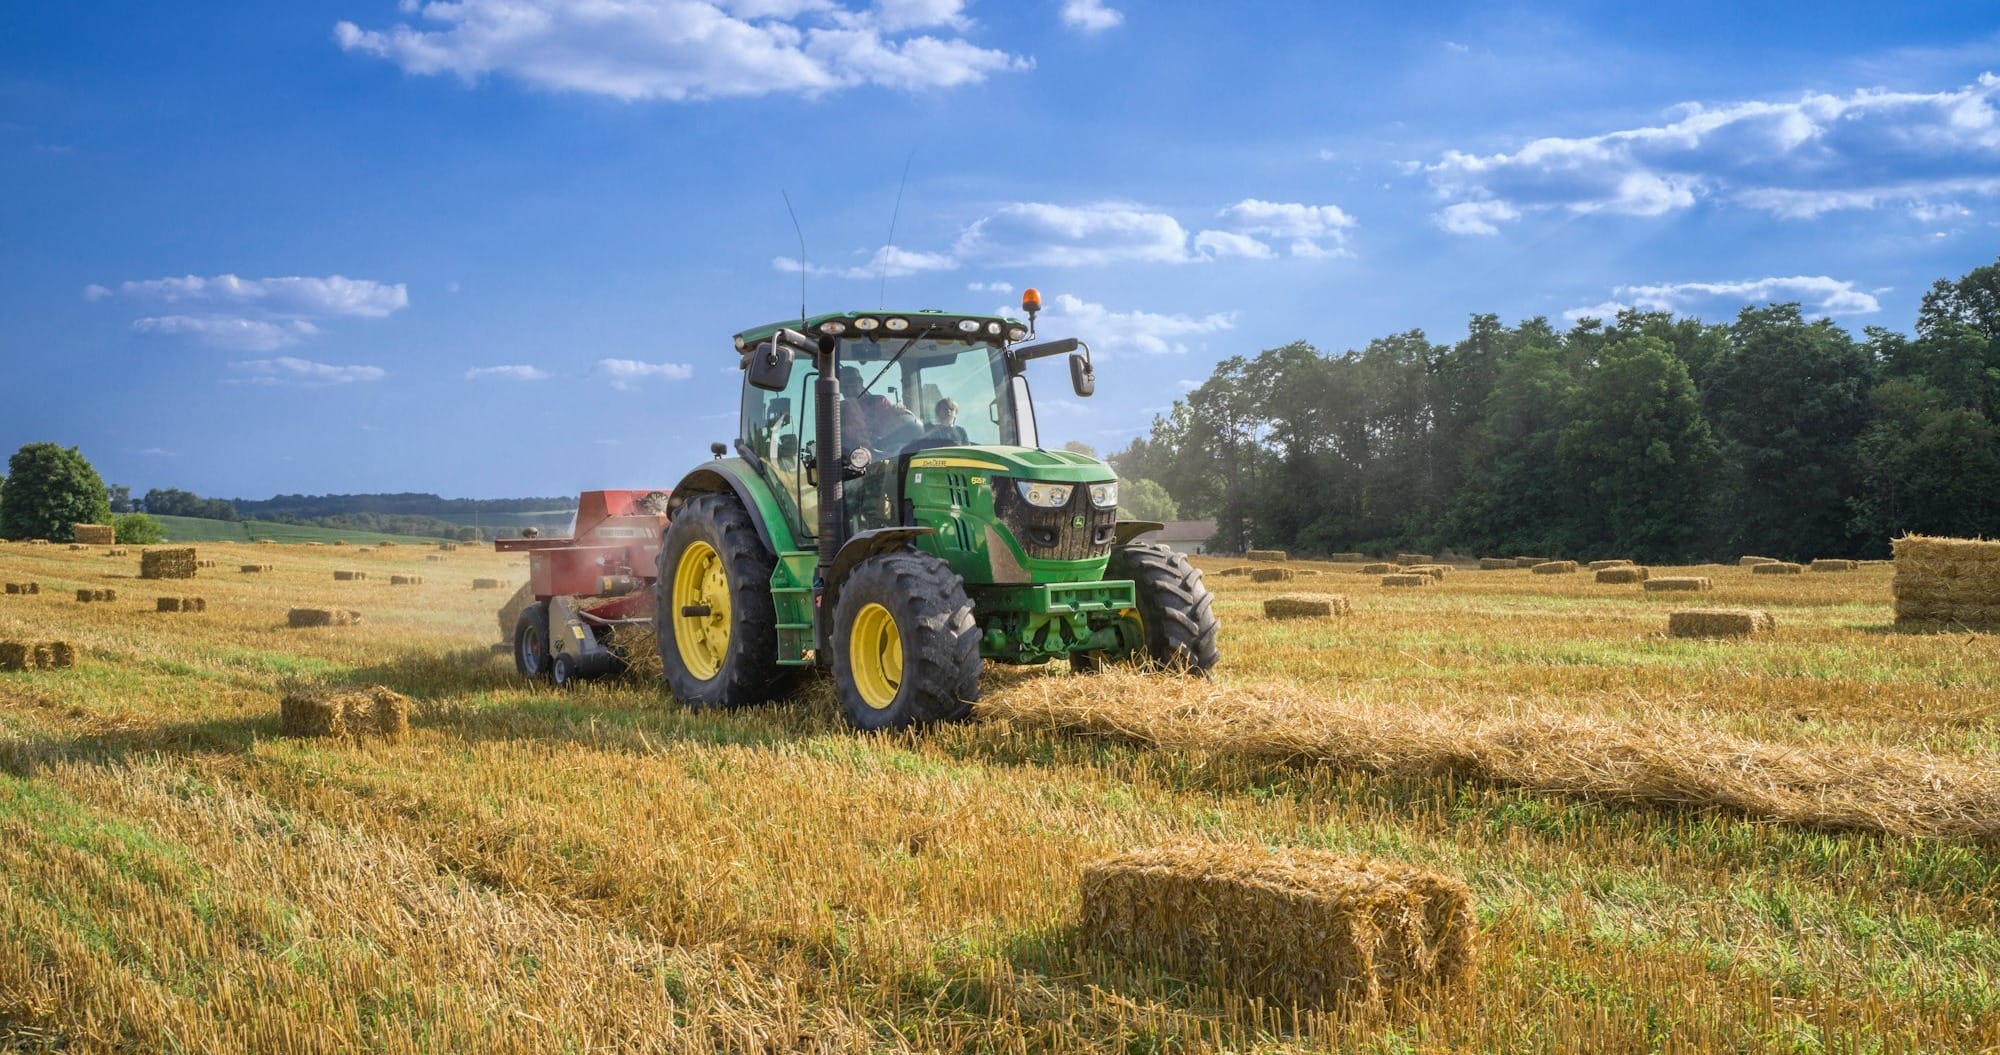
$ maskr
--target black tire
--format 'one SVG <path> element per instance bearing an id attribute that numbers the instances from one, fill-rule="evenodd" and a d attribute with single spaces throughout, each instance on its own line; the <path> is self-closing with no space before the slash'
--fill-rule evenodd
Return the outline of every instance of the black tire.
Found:
<path id="1" fill-rule="evenodd" d="M 516 619 L 513 648 L 517 672 L 522 677 L 539 680 L 548 676 L 550 668 L 549 633 L 549 618 L 546 604 L 538 602 L 527 606 Z"/>
<path id="2" fill-rule="evenodd" d="M 962 582 L 942 560 L 910 550 L 875 555 L 856 566 L 841 588 L 834 618 L 832 667 L 837 697 L 851 725 L 863 730 L 898 729 L 966 718 L 978 696 L 982 663 L 979 653 L 980 632 Z M 854 636 L 857 621 L 868 608 L 878 605 L 887 612 L 900 645 L 900 673 L 891 699 L 871 704 L 857 681 Z"/>
<path id="3" fill-rule="evenodd" d="M 1143 658 L 1167 671 L 1205 675 L 1218 663 L 1218 624 L 1213 608 L 1213 598 L 1199 572 L 1183 556 L 1160 544 L 1131 543 L 1113 548 L 1106 571 L 1107 579 L 1131 579 L 1135 584 L 1135 594 L 1142 628 Z"/>
<path id="4" fill-rule="evenodd" d="M 707 494 L 690 498 L 674 516 L 665 533 L 655 589 L 655 627 L 666 686 L 674 696 L 692 709 L 727 708 L 764 703 L 785 693 L 791 686 L 795 672 L 776 663 L 777 638 L 775 606 L 769 589 L 776 558 L 763 544 L 748 513 L 733 495 Z M 684 554 L 697 542 L 707 545 L 719 557 L 730 605 L 726 651 L 716 670 L 704 676 L 684 662 L 677 634 L 678 612 L 673 603 L 675 575 Z"/>
<path id="5" fill-rule="evenodd" d="M 550 679 L 554 686 L 560 689 L 567 689 L 573 686 L 578 679 L 575 661 L 568 655 L 556 654 L 550 663 Z"/>

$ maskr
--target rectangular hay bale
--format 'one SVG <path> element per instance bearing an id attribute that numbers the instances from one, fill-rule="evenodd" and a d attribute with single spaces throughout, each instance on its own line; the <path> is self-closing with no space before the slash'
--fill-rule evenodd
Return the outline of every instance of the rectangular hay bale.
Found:
<path id="1" fill-rule="evenodd" d="M 79 650 L 74 644 L 64 641 L 54 641 L 48 646 L 50 651 L 50 661 L 49 666 L 53 669 L 72 669 L 78 665 Z"/>
<path id="2" fill-rule="evenodd" d="M 197 552 L 194 548 L 177 548 L 173 549 L 149 549 L 142 554 L 140 578 L 145 579 L 190 579 L 196 576 L 198 567 Z"/>
<path id="3" fill-rule="evenodd" d="M 2000 543 L 1984 540 L 1912 535 L 1893 540 L 1895 619 L 1897 626 L 1938 625 L 1982 631 L 2000 630 Z"/>
<path id="4" fill-rule="evenodd" d="M 107 546 L 114 545 L 116 541 L 115 527 L 111 525 L 103 525 L 78 523 L 72 525 L 73 541 L 84 546 Z"/>
<path id="5" fill-rule="evenodd" d="M 280 703 L 281 730 L 286 736 L 351 738 L 358 741 L 373 736 L 392 742 L 400 741 L 408 732 L 410 703 L 408 698 L 381 686 L 374 686 L 364 690 L 332 690 L 293 689 L 283 696 Z"/>
<path id="6" fill-rule="evenodd" d="M 1512 569 L 1517 567 L 1516 561 L 1512 558 L 1482 557 L 1479 561 L 1480 570 L 1497 570 Z"/>
<path id="7" fill-rule="evenodd" d="M 1630 565 L 1618 565 L 1597 570 L 1595 574 L 1595 582 L 1602 584 L 1626 584 L 1646 582 L 1649 578 L 1649 568 Z"/>
<path id="8" fill-rule="evenodd" d="M 1470 987 L 1476 963 L 1476 922 L 1471 895 L 1463 880 L 1403 863 L 1317 851 L 1186 843 L 1122 854 L 1087 866 L 1080 881 L 1079 940 L 1093 950 L 1163 968 L 1167 973 L 1240 988 L 1278 1003 L 1306 1006 L 1383 1005 L 1392 992 L 1427 998 Z"/>
<path id="9" fill-rule="evenodd" d="M 391 585 L 415 585 L 424 583 L 423 577 L 414 575 L 392 575 L 390 581 Z"/>
<path id="10" fill-rule="evenodd" d="M 490 578 L 475 578 L 472 583 L 472 589 L 477 590 L 482 590 L 499 589 L 503 588 L 503 584 L 500 579 Z"/>
<path id="11" fill-rule="evenodd" d="M 1606 559 L 1591 561 L 1586 565 L 1587 569 L 1594 572 L 1616 567 L 1632 566 L 1634 562 L 1628 559 Z"/>
<path id="12" fill-rule="evenodd" d="M 1644 583 L 1644 589 L 1649 592 L 1704 591 L 1712 589 L 1712 580 L 1707 577 L 1663 577 L 1661 578 L 1649 578 Z"/>
<path id="13" fill-rule="evenodd" d="M 365 571 L 351 570 L 335 570 L 332 577 L 337 581 L 355 581 L 366 580 L 368 576 Z"/>
<path id="14" fill-rule="evenodd" d="M 1452 569 L 1449 565 L 1430 563 L 1432 564 L 1418 564 L 1404 568 L 1404 572 L 1428 575 L 1435 579 L 1441 580 L 1449 575 Z"/>
<path id="15" fill-rule="evenodd" d="M 1577 562 L 1570 560 L 1544 562 L 1530 566 L 1531 574 L 1542 575 L 1572 574 L 1578 571 Z"/>
<path id="16" fill-rule="evenodd" d="M 1420 573 L 1394 573 L 1381 576 L 1380 584 L 1385 587 L 1419 587 L 1428 586 L 1438 581 L 1431 576 Z"/>
<path id="17" fill-rule="evenodd" d="M 1376 562 L 1363 565 L 1357 570 L 1362 575 L 1380 575 L 1397 573 L 1402 570 L 1400 565 L 1386 562 Z"/>
<path id="18" fill-rule="evenodd" d="M 1532 568 L 1537 565 L 1552 562 L 1554 558 L 1544 557 L 1516 556 L 1514 560 L 1516 568 Z"/>
<path id="19" fill-rule="evenodd" d="M 1357 552 L 1338 552 L 1329 554 L 1325 559 L 1329 562 L 1344 563 L 1365 563 L 1368 559 L 1364 554 Z"/>
<path id="20" fill-rule="evenodd" d="M 1738 567 L 1754 567 L 1760 565 L 1780 563 L 1777 559 L 1763 556 L 1746 555 L 1739 558 Z"/>
<path id="21" fill-rule="evenodd" d="M 1394 559 L 1395 563 L 1407 566 L 1414 565 L 1427 565 L 1435 563 L 1434 557 L 1428 554 L 1408 553 L 1398 553 Z"/>
<path id="22" fill-rule="evenodd" d="M 1818 573 L 1854 571 L 1858 566 L 1857 561 L 1850 559 L 1836 559 L 1822 558 L 1813 560 L 1808 567 L 1809 571 Z"/>
<path id="23" fill-rule="evenodd" d="M 1774 631 L 1776 621 L 1767 611 L 1746 609 L 1688 609 L 1671 612 L 1669 620 L 1669 635 L 1676 637 L 1717 637 L 1746 636 Z"/>
<path id="24" fill-rule="evenodd" d="M 156 601 L 156 612 L 182 612 L 182 602 L 180 597 L 158 597 Z"/>
<path id="25" fill-rule="evenodd" d="M 0 641 L 0 671 L 21 671 L 30 669 L 32 651 L 30 646 L 22 643 L 9 641 Z"/>
<path id="26" fill-rule="evenodd" d="M 293 608 L 288 611 L 287 619 L 289 626 L 296 628 L 313 627 L 346 626 L 361 622 L 361 613 L 346 609 L 327 609 Z"/>
<path id="27" fill-rule="evenodd" d="M 1771 562 L 1754 565 L 1749 568 L 1753 574 L 1776 575 L 1794 575 L 1803 573 L 1805 567 L 1799 564 L 1780 561 Z"/>
<path id="28" fill-rule="evenodd" d="M 1290 581 L 1296 578 L 1294 570 L 1287 568 L 1260 568 L 1253 571 L 1251 577 L 1253 582 L 1261 583 L 1266 582 Z"/>
<path id="29" fill-rule="evenodd" d="M 267 564 L 246 564 L 240 566 L 240 573 L 258 573 L 267 572 L 273 570 L 273 565 Z"/>
<path id="30" fill-rule="evenodd" d="M 1342 595 L 1313 594 L 1288 594 L 1266 599 L 1264 603 L 1264 616 L 1275 619 L 1328 617 L 1347 614 L 1352 610 L 1348 599 Z"/>

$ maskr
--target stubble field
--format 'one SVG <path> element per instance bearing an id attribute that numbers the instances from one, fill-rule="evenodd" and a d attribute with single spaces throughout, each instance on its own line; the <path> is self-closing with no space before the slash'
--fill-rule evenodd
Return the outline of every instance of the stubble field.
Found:
<path id="1" fill-rule="evenodd" d="M 200 546 L 217 565 L 188 583 L 138 580 L 137 555 L 0 545 L 0 582 L 39 581 L 41 594 L 0 597 L 0 640 L 75 642 L 78 669 L 0 674 L 0 1051 L 1307 1051 L 1975 1051 L 2000 1049 L 2000 640 L 1892 630 L 1888 567 L 1784 577 L 1706 566 L 1714 591 L 1662 595 L 1576 576 L 1460 569 L 1425 589 L 1388 589 L 1340 564 L 1293 564 L 1318 576 L 1256 585 L 1205 560 L 1223 622 L 1224 666 L 1211 681 L 989 668 L 975 721 L 912 736 L 860 736 L 845 729 L 823 679 L 785 703 L 737 713 L 689 713 L 645 683 L 604 683 L 566 694 L 518 680 L 496 642 L 495 610 L 526 573 L 508 557 L 467 547 L 431 563 L 427 547 Z M 1176 838 L 1377 854 L 1463 876 L 1478 900 L 1480 964 L 1472 990 L 1388 1013 L 1279 1008 L 1079 949 L 1070 931 L 1080 870 L 1101 857 Z M 398 744 L 282 738 L 277 696 L 298 680 L 385 685 L 415 699 L 412 734 Z M 1765 608 L 1777 617 L 1775 635 L 1726 642 L 1665 637 L 1668 612 L 1695 605 Z M 1266 621 L 1262 599 L 1300 590 L 1346 594 L 1353 613 L 1324 621 Z M 360 626 L 288 629 L 290 606 L 355 608 Z M 156 596 L 204 596 L 205 613 L 155 613 Z M 77 603 L 84 587 L 117 589 L 115 602 Z"/>

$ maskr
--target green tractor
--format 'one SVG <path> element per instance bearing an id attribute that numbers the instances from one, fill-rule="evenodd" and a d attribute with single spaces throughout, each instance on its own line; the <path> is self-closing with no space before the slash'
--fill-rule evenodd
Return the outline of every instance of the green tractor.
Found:
<path id="1" fill-rule="evenodd" d="M 654 620 L 666 683 L 675 696 L 694 708 L 747 706 L 783 695 L 807 667 L 829 668 L 847 718 L 859 729 L 899 728 L 964 718 L 977 698 L 983 661 L 1036 665 L 1064 658 L 1081 672 L 1128 659 L 1181 673 L 1204 674 L 1217 663 L 1217 618 L 1201 573 L 1169 548 L 1137 540 L 1158 523 L 1119 520 L 1116 475 L 1096 458 L 1040 447 L 1026 372 L 1034 360 L 1066 354 L 1078 397 L 1095 390 L 1088 348 L 1074 338 L 1029 344 L 1040 297 L 1029 289 L 1022 303 L 1028 319 L 931 311 L 833 313 L 758 327 L 734 337 L 746 382 L 733 458 L 721 444 L 674 488 L 658 560 Z"/>

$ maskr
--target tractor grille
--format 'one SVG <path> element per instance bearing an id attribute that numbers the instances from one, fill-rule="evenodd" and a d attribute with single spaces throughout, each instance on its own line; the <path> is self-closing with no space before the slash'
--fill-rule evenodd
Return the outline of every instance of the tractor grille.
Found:
<path id="1" fill-rule="evenodd" d="M 999 518 L 1015 535 L 1030 558 L 1052 560 L 1079 560 L 1097 558 L 1106 555 L 1114 539 L 1117 509 L 1099 509 L 1090 504 L 1088 485 L 1076 485 L 1065 507 L 1051 509 L 1032 506 L 1021 497 L 1013 479 L 994 477 L 994 506 Z"/>

